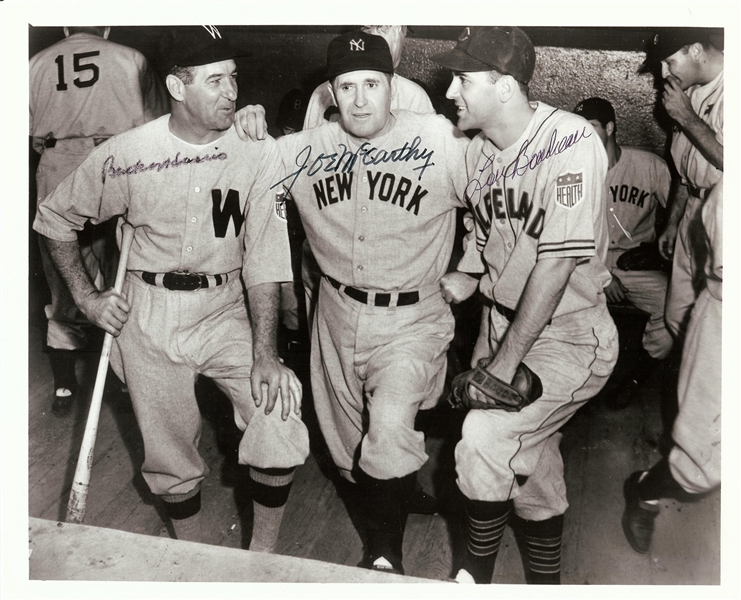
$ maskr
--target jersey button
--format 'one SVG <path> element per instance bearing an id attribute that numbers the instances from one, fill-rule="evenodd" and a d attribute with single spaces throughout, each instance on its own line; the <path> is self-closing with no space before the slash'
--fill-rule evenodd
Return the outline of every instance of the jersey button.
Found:
<path id="1" fill-rule="evenodd" d="M 368 180 L 368 178 L 367 177 L 363 177 L 362 180 L 363 182 L 367 182 Z"/>
<path id="2" fill-rule="evenodd" d="M 504 225 L 505 223 L 505 219 L 500 219 L 500 224 Z"/>
<path id="3" fill-rule="evenodd" d="M 364 241 L 365 237 L 364 239 L 364 235 L 363 237 L 362 235 L 358 237 L 359 241 L 362 241 L 360 242 Z"/>
<path id="4" fill-rule="evenodd" d="M 192 217 L 191 220 L 192 223 L 194 223 L 198 220 L 197 219 L 196 217 Z"/>
<path id="5" fill-rule="evenodd" d="M 196 193 L 200 192 L 200 187 L 195 187 L 194 190 Z"/>
<path id="6" fill-rule="evenodd" d="M 359 265 L 357 268 L 358 271 L 363 271 L 364 268 L 363 265 Z"/>
<path id="7" fill-rule="evenodd" d="M 187 246 L 186 250 L 189 252 L 192 251 L 193 247 L 192 249 L 192 246 Z"/>
<path id="8" fill-rule="evenodd" d="M 368 207 L 364 206 L 361 208 L 361 212 L 366 213 L 368 209 L 366 208 Z"/>

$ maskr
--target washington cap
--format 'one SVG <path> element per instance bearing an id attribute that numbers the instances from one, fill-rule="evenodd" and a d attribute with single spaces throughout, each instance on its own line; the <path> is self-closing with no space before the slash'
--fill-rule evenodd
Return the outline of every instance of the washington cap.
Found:
<path id="1" fill-rule="evenodd" d="M 528 84 L 535 68 L 535 50 L 531 41 L 524 31 L 517 27 L 474 26 L 465 28 L 459 37 L 456 47 L 449 51 L 433 56 L 432 60 L 444 67 L 461 72 L 474 72 L 495 70 L 503 74 L 513 76 L 519 83 Z"/>
<path id="2" fill-rule="evenodd" d="M 597 97 L 593 97 L 580 101 L 575 107 L 573 112 L 587 120 L 596 120 L 600 122 L 604 128 L 610 122 L 616 123 L 616 118 L 614 109 L 611 103 L 604 99 Z"/>
<path id="3" fill-rule="evenodd" d="M 330 43 L 327 52 L 327 76 L 330 82 L 339 75 L 357 70 L 369 70 L 392 74 L 394 73 L 392 58 L 388 44 L 383 37 L 365 32 L 360 29 L 334 38 Z"/>
<path id="4" fill-rule="evenodd" d="M 161 70 L 166 75 L 174 67 L 194 67 L 223 61 L 239 57 L 246 57 L 251 55 L 234 48 L 216 26 L 210 25 L 200 26 L 177 26 L 168 29 L 162 39 L 161 46 Z"/>

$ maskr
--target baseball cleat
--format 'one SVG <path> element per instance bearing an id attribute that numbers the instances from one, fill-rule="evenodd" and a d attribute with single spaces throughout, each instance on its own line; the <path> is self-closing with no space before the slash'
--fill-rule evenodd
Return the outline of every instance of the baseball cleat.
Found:
<path id="1" fill-rule="evenodd" d="M 66 416 L 69 413 L 77 394 L 76 390 L 74 391 L 67 388 L 59 388 L 55 390 L 54 399 L 52 403 L 51 409 L 54 415 L 60 417 Z"/>
<path id="2" fill-rule="evenodd" d="M 660 511 L 660 507 L 640 499 L 638 492 L 638 483 L 643 472 L 637 471 L 630 475 L 624 484 L 625 506 L 625 511 L 622 518 L 622 526 L 626 537 L 632 548 L 639 553 L 646 553 L 650 550 L 656 517 Z"/>

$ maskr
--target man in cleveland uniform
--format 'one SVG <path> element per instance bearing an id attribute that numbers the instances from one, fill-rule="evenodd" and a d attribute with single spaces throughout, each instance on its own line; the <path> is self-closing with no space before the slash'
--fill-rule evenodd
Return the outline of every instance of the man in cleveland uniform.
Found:
<path id="1" fill-rule="evenodd" d="M 467 549 L 456 578 L 460 582 L 490 583 L 501 538 L 512 507 L 523 521 L 528 551 L 527 580 L 532 583 L 559 583 L 563 515 L 567 507 L 559 429 L 584 403 L 601 389 L 613 369 L 618 351 L 615 327 L 607 311 L 603 290 L 611 278 L 603 263 L 608 248 L 603 209 L 603 193 L 607 162 L 605 150 L 591 126 L 580 117 L 528 99 L 527 87 L 535 67 L 535 49 L 526 34 L 516 27 L 472 27 L 464 29 L 455 48 L 432 59 L 454 73 L 447 97 L 456 101 L 460 129 L 481 129 L 468 148 L 466 159 L 469 182 L 465 193 L 475 218 L 475 243 L 469 244 L 456 272 L 444 277 L 445 298 L 460 302 L 478 287 L 491 303 L 488 334 L 489 372 L 509 384 L 522 361 L 542 380 L 543 396 L 517 413 L 500 410 L 471 410 L 466 417 L 455 453 L 458 486 L 465 497 L 468 528 Z"/>
<path id="2" fill-rule="evenodd" d="M 671 153 L 681 181 L 671 204 L 666 231 L 659 237 L 659 248 L 666 258 L 674 260 L 666 310 L 666 321 L 672 333 L 679 337 L 683 336 L 692 306 L 698 293 L 704 286 L 705 275 L 703 265 L 706 255 L 704 247 L 700 210 L 714 184 L 720 179 L 723 169 L 723 100 L 724 74 L 723 31 L 703 28 L 666 28 L 655 36 L 647 56 L 649 64 L 661 62 L 661 74 L 665 81 L 662 102 L 669 116 L 677 122 L 672 136 Z"/>
<path id="3" fill-rule="evenodd" d="M 617 265 L 618 259 L 627 251 L 656 241 L 656 216 L 659 206 L 665 208 L 671 185 L 671 175 L 664 160 L 650 152 L 618 145 L 616 139 L 616 120 L 614 108 L 608 101 L 601 98 L 590 98 L 579 102 L 573 111 L 590 122 L 606 149 L 608 160 L 608 171 L 605 183 L 605 203 L 609 243 L 606 265 L 613 277 L 604 291 L 608 302 L 616 304 L 627 302 L 649 314 L 642 340 L 644 349 L 653 360 L 662 360 L 668 356 L 673 346 L 673 339 L 666 327 L 664 316 L 668 281 L 667 273 L 660 270 L 622 270 Z M 648 373 L 652 365 L 652 360 L 641 360 L 627 382 L 630 388 L 607 400 L 617 409 L 628 405 L 633 388 L 642 377 L 637 372 Z"/>
<path id="4" fill-rule="evenodd" d="M 51 256 L 85 316 L 116 337 L 111 356 L 112 367 L 127 383 L 144 442 L 145 458 L 141 471 L 151 490 L 161 498 L 179 540 L 208 541 L 201 529 L 201 484 L 209 469 L 197 450 L 202 422 L 193 390 L 198 374 L 212 378 L 233 403 L 235 422 L 244 432 L 239 448 L 239 463 L 249 465 L 255 505 L 251 550 L 273 551 L 294 471 L 308 456 L 308 434 L 300 418 L 301 386 L 294 373 L 282 365 L 276 351 L 279 282 L 292 279 L 285 219 L 278 212 L 271 185 L 279 175 L 280 159 L 275 142 L 243 143 L 231 126 L 237 97 L 235 52 L 214 26 L 169 29 L 164 60 L 169 68 L 165 83 L 172 98 L 172 113 L 112 139 L 93 150 L 87 159 L 40 205 L 34 228 L 47 238 Z M 75 229 L 120 215 L 136 229 L 129 261 L 124 295 L 96 291 L 80 260 Z M 242 279 L 248 292 L 249 316 L 242 289 Z M 273 410 L 279 394 L 282 407 Z"/>
<path id="5" fill-rule="evenodd" d="M 312 250 L 322 272 L 312 334 L 312 389 L 318 421 L 336 466 L 345 478 L 355 482 L 367 544 L 361 567 L 402 573 L 402 541 L 409 497 L 415 490 L 416 473 L 427 459 L 423 434 L 413 428 L 418 410 L 436 405 L 444 384 L 447 349 L 455 331 L 452 314 L 441 295 L 439 282 L 449 263 L 455 232 L 455 208 L 460 206 L 465 179 L 464 155 L 467 139 L 443 117 L 390 110 L 394 93 L 393 64 L 387 42 L 381 37 L 357 30 L 333 39 L 328 48 L 328 75 L 341 120 L 279 139 L 286 172 L 279 182 L 289 190 L 297 205 Z"/>
<path id="6" fill-rule="evenodd" d="M 166 93 L 143 55 L 134 49 L 108 41 L 110 27 L 64 27 L 65 38 L 35 55 L 30 62 L 30 131 L 34 149 L 42 155 L 37 172 L 37 206 L 70 173 L 80 164 L 94 147 L 114 135 L 143 124 L 167 112 Z M 89 324 L 76 306 L 66 286 L 53 266 L 45 247 L 41 244 L 42 263 L 52 302 L 45 308 L 48 321 L 47 342 L 54 379 L 53 414 L 62 416 L 68 413 L 76 396 L 78 385 L 75 374 L 75 352 L 86 344 L 85 328 Z M 86 268 L 99 288 L 113 286 L 117 257 L 112 224 L 86 230 L 81 237 L 81 251 Z"/>

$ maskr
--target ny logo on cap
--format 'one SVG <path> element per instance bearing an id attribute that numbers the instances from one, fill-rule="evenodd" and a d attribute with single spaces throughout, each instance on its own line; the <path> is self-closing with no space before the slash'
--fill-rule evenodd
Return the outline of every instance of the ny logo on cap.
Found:
<path id="1" fill-rule="evenodd" d="M 358 40 L 350 40 L 350 51 L 364 51 L 364 42 L 363 38 Z"/>
<path id="2" fill-rule="evenodd" d="M 466 27 L 460 35 L 458 39 L 458 41 L 464 41 L 466 40 L 471 36 L 470 27 Z"/>
<path id="3" fill-rule="evenodd" d="M 221 35 L 216 26 L 208 25 L 202 25 L 202 26 L 212 37 L 214 39 L 218 38 L 221 39 Z"/>

